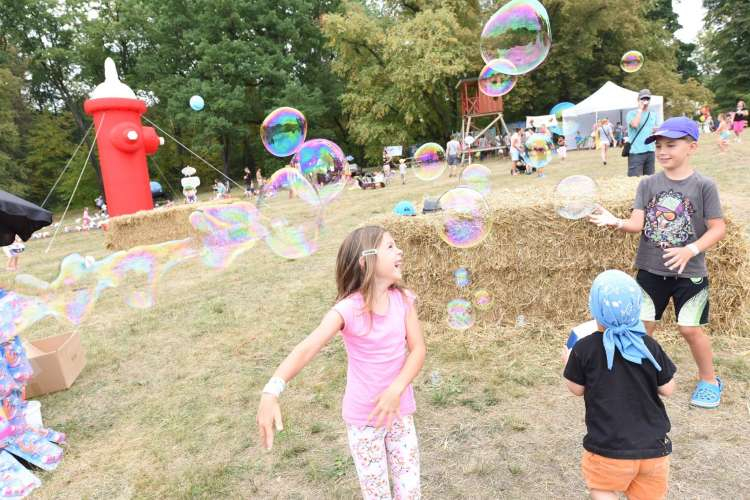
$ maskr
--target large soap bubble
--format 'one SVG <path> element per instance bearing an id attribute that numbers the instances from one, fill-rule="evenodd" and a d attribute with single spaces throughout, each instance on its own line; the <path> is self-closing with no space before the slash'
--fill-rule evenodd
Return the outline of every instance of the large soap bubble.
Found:
<path id="1" fill-rule="evenodd" d="M 431 181 L 440 177 L 446 169 L 446 157 L 444 149 L 439 144 L 433 143 L 426 143 L 419 147 L 415 153 L 414 158 L 417 164 L 415 170 L 415 175 L 420 179 L 424 181 Z"/>
<path id="2" fill-rule="evenodd" d="M 552 144 L 550 138 L 544 134 L 537 133 L 531 135 L 527 140 L 525 144 L 526 151 L 524 160 L 531 166 L 538 169 L 543 168 L 550 163 L 552 156 Z"/>
<path id="3" fill-rule="evenodd" d="M 479 76 L 478 85 L 481 92 L 490 97 L 499 97 L 507 94 L 513 89 L 517 82 L 517 77 L 505 73 L 500 70 L 513 66 L 509 61 L 497 59 L 489 62 L 482 70 Z"/>
<path id="4" fill-rule="evenodd" d="M 642 53 L 636 50 L 632 50 L 627 52 L 622 56 L 620 65 L 622 70 L 627 73 L 633 73 L 638 71 L 642 68 L 644 61 L 644 57 Z"/>
<path id="5" fill-rule="evenodd" d="M 264 186 L 258 199 L 257 206 L 261 215 L 261 223 L 268 232 L 263 235 L 266 243 L 275 254 L 289 259 L 296 259 L 308 256 L 317 251 L 319 234 L 322 226 L 322 207 L 317 193 L 314 188 L 297 169 L 286 167 L 275 172 Z"/>
<path id="6" fill-rule="evenodd" d="M 494 14 L 485 25 L 482 32 L 480 41 L 481 53 L 486 64 L 494 60 L 506 60 L 508 64 L 500 64 L 495 66 L 496 70 L 509 75 L 520 75 L 528 73 L 540 65 L 548 55 L 551 45 L 551 35 L 549 19 L 547 12 L 543 5 L 536 0 L 513 0 L 507 3 Z"/>
<path id="7" fill-rule="evenodd" d="M 478 245 L 486 238 L 490 231 L 491 224 L 489 220 L 489 209 L 486 202 L 481 194 L 473 189 L 466 187 L 457 187 L 443 194 L 438 201 L 442 211 L 442 220 L 438 230 L 440 237 L 451 246 L 458 248 L 469 248 Z"/>
<path id="8" fill-rule="evenodd" d="M 346 178 L 344 173 L 347 162 L 345 155 L 339 146 L 331 141 L 324 139 L 314 139 L 303 143 L 291 161 L 291 166 L 300 170 L 303 175 L 310 180 L 317 189 L 321 202 L 325 204 L 336 198 L 344 190 Z"/>
<path id="9" fill-rule="evenodd" d="M 593 213 L 597 205 L 598 191 L 597 185 L 593 179 L 583 175 L 574 175 L 562 179 L 556 186 L 553 199 L 556 212 L 562 217 L 573 220 L 580 219 Z"/>
<path id="10" fill-rule="evenodd" d="M 489 195 L 491 190 L 491 173 L 490 169 L 483 165 L 479 164 L 470 164 L 461 172 L 460 179 L 460 185 L 472 188 L 483 196 Z"/>
<path id="11" fill-rule="evenodd" d="M 296 109 L 289 107 L 283 107 L 275 110 L 268 115 L 261 124 L 260 131 L 261 139 L 266 150 L 273 155 L 279 157 L 284 157 L 292 155 L 299 150 L 305 140 L 307 129 L 307 123 L 303 114 Z"/>

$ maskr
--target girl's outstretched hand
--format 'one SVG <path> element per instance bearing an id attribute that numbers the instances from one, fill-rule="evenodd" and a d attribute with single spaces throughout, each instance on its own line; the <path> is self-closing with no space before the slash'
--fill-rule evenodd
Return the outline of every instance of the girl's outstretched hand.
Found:
<path id="1" fill-rule="evenodd" d="M 589 221 L 595 224 L 600 227 L 605 226 L 618 226 L 619 220 L 610 212 L 600 205 L 597 205 L 596 208 L 592 214 L 588 216 Z"/>
<path id="2" fill-rule="evenodd" d="M 401 394 L 398 389 L 391 385 L 373 401 L 376 405 L 368 417 L 368 422 L 375 420 L 375 428 L 380 427 L 384 420 L 387 427 L 389 429 L 394 418 L 401 418 L 400 411 L 400 398 Z"/>
<path id="3" fill-rule="evenodd" d="M 271 394 L 262 394 L 256 419 L 260 438 L 261 444 L 266 450 L 271 450 L 273 443 L 275 431 L 282 431 L 283 427 L 280 408 L 277 397 Z"/>

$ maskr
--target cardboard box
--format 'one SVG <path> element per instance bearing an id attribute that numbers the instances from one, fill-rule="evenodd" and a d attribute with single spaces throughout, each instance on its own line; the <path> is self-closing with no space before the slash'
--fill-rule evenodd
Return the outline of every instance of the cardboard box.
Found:
<path id="1" fill-rule="evenodd" d="M 34 370 L 34 373 L 26 388 L 26 397 L 29 398 L 67 389 L 71 386 L 85 366 L 85 353 L 82 347 L 79 332 L 74 332 L 24 343 L 30 363 Z"/>

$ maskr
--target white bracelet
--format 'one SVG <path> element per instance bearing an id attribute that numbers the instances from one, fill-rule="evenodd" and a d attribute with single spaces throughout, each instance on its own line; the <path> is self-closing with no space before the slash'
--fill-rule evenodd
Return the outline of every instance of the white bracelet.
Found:
<path id="1" fill-rule="evenodd" d="M 687 245 L 687 247 L 693 254 L 695 256 L 699 255 L 701 253 L 699 249 L 695 243 L 690 243 L 692 244 Z"/>
<path id="2" fill-rule="evenodd" d="M 286 386 L 285 382 L 282 378 L 278 377 L 272 377 L 263 388 L 262 393 L 270 394 L 274 396 L 279 397 L 284 390 Z"/>

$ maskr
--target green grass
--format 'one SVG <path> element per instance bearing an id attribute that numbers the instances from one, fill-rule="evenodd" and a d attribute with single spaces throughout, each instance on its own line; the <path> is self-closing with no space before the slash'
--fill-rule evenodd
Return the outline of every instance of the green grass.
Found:
<path id="1" fill-rule="evenodd" d="M 357 498 L 359 489 L 339 411 L 346 376 L 346 354 L 340 339 L 335 339 L 289 386 L 282 398 L 285 431 L 278 435 L 271 453 L 259 448 L 254 420 L 260 389 L 287 352 L 313 328 L 335 299 L 334 264 L 337 247 L 348 232 L 377 214 L 388 213 L 401 198 L 420 203 L 425 196 L 437 196 L 457 183 L 446 176 L 432 183 L 421 182 L 410 174 L 406 185 L 395 184 L 381 191 L 348 191 L 329 209 L 319 251 L 306 259 L 289 262 L 275 256 L 261 243 L 224 271 L 211 271 L 194 261 L 179 266 L 166 275 L 158 287 L 157 305 L 144 311 L 125 307 L 121 290 L 108 291 L 79 329 L 87 352 L 88 365 L 71 389 L 41 398 L 45 424 L 69 434 L 66 455 L 57 471 L 40 474 L 44 482 L 38 498 Z M 488 325 L 463 332 L 446 332 L 443 324 L 424 323 L 429 352 L 424 370 L 414 382 L 418 408 L 416 418 L 421 444 L 424 498 L 537 498 L 551 495 L 561 498 L 584 498 L 585 492 L 578 465 L 583 433 L 583 400 L 568 395 L 561 385 L 559 351 L 566 333 L 530 328 L 520 331 Z M 687 405 L 695 369 L 687 347 L 670 331 L 656 333 L 679 362 L 678 393 L 666 403 L 673 425 L 672 498 L 737 498 L 748 487 L 746 458 L 750 455 L 750 419 L 747 403 L 750 392 L 750 339 L 716 339 L 717 365 L 728 386 L 722 408 L 712 412 L 691 410 Z M 734 145 L 728 155 L 718 156 L 713 140 L 705 140 L 695 158 L 695 166 L 718 181 L 724 203 L 741 221 L 750 222 L 750 144 Z M 508 161 L 488 161 L 495 191 L 533 185 L 550 187 L 566 175 L 585 174 L 597 178 L 621 176 L 627 168 L 617 152 L 603 168 L 595 152 L 572 152 L 564 164 L 555 159 L 546 178 L 508 176 Z M 105 256 L 102 233 L 60 235 L 48 255 L 43 252 L 49 241 L 32 241 L 21 258 L 21 270 L 51 280 L 62 257 L 72 252 Z M 37 338 L 74 330 L 72 325 L 46 320 L 25 331 L 24 337 Z M 440 383 L 432 384 L 431 372 L 440 372 Z"/>

